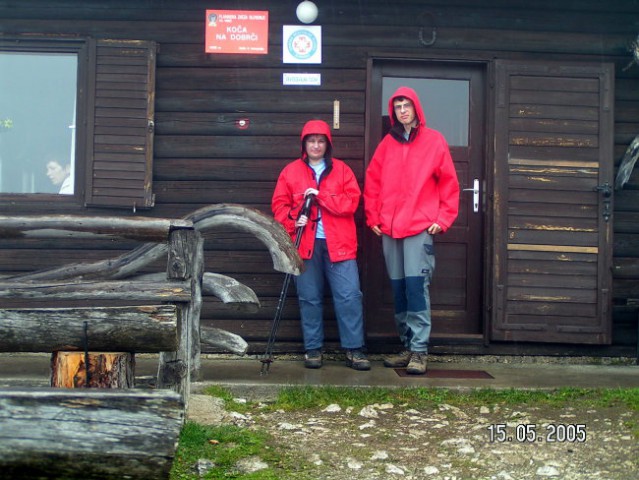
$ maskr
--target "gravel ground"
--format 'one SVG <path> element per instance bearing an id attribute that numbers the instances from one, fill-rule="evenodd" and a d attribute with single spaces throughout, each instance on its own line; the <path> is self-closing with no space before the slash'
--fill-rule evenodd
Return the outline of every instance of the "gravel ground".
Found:
<path id="1" fill-rule="evenodd" d="M 635 436 L 639 422 L 639 412 L 617 407 L 590 409 L 539 407 L 513 408 L 496 405 L 484 405 L 463 410 L 450 405 L 441 405 L 433 409 L 416 409 L 408 405 L 375 404 L 359 409 L 344 409 L 338 403 L 322 409 L 293 412 L 267 412 L 258 410 L 246 415 L 225 411 L 221 400 L 201 395 L 192 395 L 188 418 L 202 424 L 232 423 L 247 428 L 257 428 L 269 431 L 278 445 L 291 450 L 301 468 L 289 478 L 302 479 L 352 480 L 430 479 L 434 480 L 489 479 L 508 480 L 558 478 L 563 480 L 582 479 L 628 480 L 639 477 L 639 441 Z M 266 465 L 260 458 L 247 459 L 243 468 L 256 470 Z"/>

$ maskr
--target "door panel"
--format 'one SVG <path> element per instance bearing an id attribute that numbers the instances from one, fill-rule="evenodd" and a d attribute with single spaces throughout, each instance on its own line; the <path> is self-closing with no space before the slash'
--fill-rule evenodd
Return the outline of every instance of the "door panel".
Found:
<path id="1" fill-rule="evenodd" d="M 611 282 L 612 222 L 606 215 L 612 212 L 610 189 L 613 174 L 612 139 L 613 71 L 610 65 L 571 65 L 547 63 L 502 62 L 497 62 L 496 148 L 495 155 L 495 226 L 494 230 L 495 270 L 493 287 L 495 312 L 491 338 L 497 340 L 575 343 L 609 343 L 611 326 L 610 295 Z"/>
<path id="2" fill-rule="evenodd" d="M 474 336 L 481 339 L 483 328 L 481 319 L 482 273 L 482 238 L 483 210 L 482 205 L 484 166 L 484 71 L 482 66 L 425 61 L 385 61 L 373 62 L 369 103 L 367 162 L 371 157 L 375 148 L 389 127 L 387 105 L 388 99 L 399 85 L 404 85 L 415 89 L 419 95 L 428 126 L 442 132 L 448 141 L 462 189 L 473 190 L 475 178 L 480 188 L 478 211 L 474 211 L 472 190 L 461 194 L 459 217 L 446 234 L 435 236 L 436 267 L 430 291 L 433 322 L 432 337 Z M 365 302 L 366 327 L 369 343 L 384 343 L 397 340 L 393 317 L 393 299 L 383 260 L 380 238 L 365 228 L 363 247 L 363 287 Z"/>

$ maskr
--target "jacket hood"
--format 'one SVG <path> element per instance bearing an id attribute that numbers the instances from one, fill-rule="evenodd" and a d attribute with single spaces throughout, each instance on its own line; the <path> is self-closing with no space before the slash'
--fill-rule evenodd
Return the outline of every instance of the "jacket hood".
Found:
<path id="1" fill-rule="evenodd" d="M 426 120 L 418 95 L 412 88 L 403 86 L 398 88 L 390 98 L 388 104 L 388 109 L 391 126 L 393 126 L 399 123 L 395 115 L 393 104 L 394 100 L 399 97 L 404 97 L 408 99 L 413 103 L 418 121 L 418 125 L 421 127 L 426 127 Z"/>
<path id="2" fill-rule="evenodd" d="M 306 160 L 306 154 L 304 146 L 304 141 L 306 136 L 316 134 L 320 134 L 326 136 L 328 144 L 326 154 L 326 158 L 327 162 L 332 156 L 332 138 L 330 129 L 329 125 L 325 122 L 321 120 L 310 120 L 303 127 L 301 135 L 301 139 L 302 159 Z"/>

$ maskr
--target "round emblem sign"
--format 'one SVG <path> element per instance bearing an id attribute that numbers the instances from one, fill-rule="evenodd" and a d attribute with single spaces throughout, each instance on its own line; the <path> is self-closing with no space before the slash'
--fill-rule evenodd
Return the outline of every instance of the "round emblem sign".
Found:
<path id="1" fill-rule="evenodd" d="M 289 38 L 288 43 L 288 49 L 291 55 L 298 59 L 303 60 L 310 58 L 316 53 L 318 46 L 318 42 L 315 36 L 308 30 L 303 29 L 294 32 Z"/>

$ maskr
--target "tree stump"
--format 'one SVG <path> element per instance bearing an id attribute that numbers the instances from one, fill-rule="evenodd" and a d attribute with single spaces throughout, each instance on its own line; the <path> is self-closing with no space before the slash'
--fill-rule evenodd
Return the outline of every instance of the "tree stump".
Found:
<path id="1" fill-rule="evenodd" d="M 85 353 L 81 352 L 58 351 L 52 354 L 51 365 L 51 386 L 59 388 L 100 388 L 125 389 L 134 387 L 134 376 L 135 363 L 134 354 L 125 352 L 119 353 L 89 352 L 88 357 L 89 368 L 88 373 L 88 383 L 87 377 Z"/>

